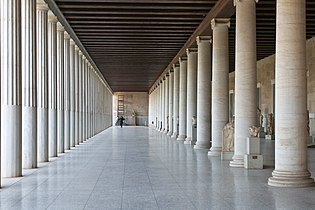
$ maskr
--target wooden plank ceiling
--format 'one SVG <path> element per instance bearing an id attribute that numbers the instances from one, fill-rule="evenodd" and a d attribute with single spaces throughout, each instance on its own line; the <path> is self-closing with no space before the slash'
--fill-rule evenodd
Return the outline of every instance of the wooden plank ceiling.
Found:
<path id="1" fill-rule="evenodd" d="M 230 55 L 230 71 L 234 70 L 235 11 L 231 0 L 115 0 L 55 0 L 57 5 L 108 82 L 114 92 L 119 91 L 148 91 L 158 77 L 164 74 L 172 62 L 176 61 L 176 57 L 184 55 L 186 46 L 196 46 L 193 42 L 198 35 L 207 35 L 211 34 L 210 22 L 213 17 L 231 17 L 231 27 L 229 33 Z M 275 52 L 275 0 L 262 0 L 257 5 L 257 59 L 263 58 Z M 307 0 L 307 37 L 309 38 L 315 35 L 315 3 L 311 0 Z"/>

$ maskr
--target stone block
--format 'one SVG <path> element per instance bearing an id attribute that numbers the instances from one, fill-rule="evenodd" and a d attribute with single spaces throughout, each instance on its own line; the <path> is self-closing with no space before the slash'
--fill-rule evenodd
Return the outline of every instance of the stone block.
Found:
<path id="1" fill-rule="evenodd" d="M 268 140 L 275 140 L 275 136 L 273 135 L 265 135 L 265 139 Z"/>
<path id="2" fill-rule="evenodd" d="M 249 169 L 263 169 L 263 155 L 244 155 L 244 168 Z"/>
<path id="3" fill-rule="evenodd" d="M 260 138 L 254 137 L 248 137 L 246 143 L 246 153 L 249 155 L 260 155 Z"/>

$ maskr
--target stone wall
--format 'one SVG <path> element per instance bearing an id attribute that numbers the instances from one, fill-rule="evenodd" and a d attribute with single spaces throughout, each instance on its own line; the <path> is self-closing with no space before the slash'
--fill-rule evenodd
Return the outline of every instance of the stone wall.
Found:
<path id="1" fill-rule="evenodd" d="M 260 89 L 260 102 L 259 106 L 263 114 L 274 113 L 274 99 L 273 86 L 275 79 L 275 55 L 272 55 L 263 59 L 262 59 L 257 62 L 257 85 Z M 306 46 L 307 46 L 307 82 L 308 104 L 308 109 L 310 113 L 310 131 L 312 136 L 315 137 L 315 38 L 307 40 Z M 233 94 L 234 87 L 235 81 L 235 76 L 233 71 L 230 75 L 230 83 L 229 81 L 230 89 L 230 94 Z"/>
<path id="2" fill-rule="evenodd" d="M 149 97 L 147 92 L 115 92 L 113 96 L 113 124 L 115 124 L 117 120 L 117 116 L 118 98 L 119 94 L 124 96 L 124 110 L 125 112 L 124 117 L 126 120 L 126 124 L 131 124 L 133 111 L 136 113 L 136 125 L 147 126 L 148 124 L 148 101 Z"/>

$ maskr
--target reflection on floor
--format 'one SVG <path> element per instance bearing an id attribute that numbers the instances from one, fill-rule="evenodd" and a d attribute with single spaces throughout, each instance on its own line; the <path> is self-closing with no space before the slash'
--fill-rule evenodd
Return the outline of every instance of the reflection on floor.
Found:
<path id="1" fill-rule="evenodd" d="M 216 157 L 207 158 L 207 150 L 196 151 L 190 146 L 174 140 L 155 130 L 144 127 L 114 127 L 107 130 L 49 163 L 41 164 L 38 169 L 24 170 L 24 178 L 3 179 L 2 184 L 4 186 L 0 193 L 0 209 L 7 209 L 103 209 L 240 209 L 315 209 L 315 188 L 287 189 L 268 187 L 267 180 L 271 175 L 274 162 L 274 142 L 262 142 L 266 168 L 262 170 L 250 170 L 228 167 L 228 161 L 221 161 Z M 309 168 L 315 175 L 315 149 L 309 149 Z"/>

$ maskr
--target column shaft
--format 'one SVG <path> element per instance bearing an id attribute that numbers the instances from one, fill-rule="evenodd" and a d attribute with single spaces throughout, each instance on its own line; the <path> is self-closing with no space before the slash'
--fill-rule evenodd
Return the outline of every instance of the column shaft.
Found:
<path id="1" fill-rule="evenodd" d="M 212 79 L 212 130 L 212 144 L 208 155 L 217 156 L 221 155 L 222 147 L 222 131 L 229 119 L 229 62 L 228 39 L 228 28 L 230 23 L 228 19 L 212 19 L 213 40 Z"/>
<path id="2" fill-rule="evenodd" d="M 246 146 L 246 139 L 249 135 L 248 129 L 249 127 L 257 124 L 257 111 L 256 99 L 257 77 L 256 45 L 256 4 L 255 0 L 248 0 L 246 1 L 235 1 L 236 5 L 236 36 L 235 49 L 236 47 L 235 56 L 235 132 L 234 143 L 235 147 L 234 152 L 233 161 L 230 162 L 230 166 L 235 167 L 244 167 L 244 157 Z"/>
<path id="3" fill-rule="evenodd" d="M 49 87 L 48 86 L 49 100 L 48 116 L 49 122 L 49 157 L 57 157 L 57 56 L 57 18 L 49 11 L 48 20 L 48 61 L 49 65 L 48 67 L 49 71 L 48 75 Z"/>
<path id="4" fill-rule="evenodd" d="M 64 124 L 65 122 L 64 129 L 64 146 L 65 150 L 69 150 L 70 148 L 70 131 L 71 133 L 70 124 L 70 100 L 71 98 L 70 93 L 70 35 L 66 32 L 65 31 L 64 40 Z"/>
<path id="5" fill-rule="evenodd" d="M 197 49 L 187 49 L 187 109 L 186 113 L 187 117 L 187 122 L 186 126 L 187 134 L 184 144 L 194 144 L 194 142 L 192 138 L 192 118 L 197 116 L 197 111 Z"/>
<path id="6" fill-rule="evenodd" d="M 197 82 L 198 80 L 197 87 L 197 142 L 193 149 L 209 149 L 210 145 L 211 131 L 211 37 L 197 37 L 198 51 L 198 59 Z"/>
<path id="7" fill-rule="evenodd" d="M 276 136 L 275 147 L 275 169 L 268 181 L 268 185 L 280 187 L 303 187 L 314 186 L 314 181 L 312 178 L 307 166 L 307 110 L 307 91 L 306 68 L 306 37 L 305 0 L 298 1 L 292 0 L 277 0 L 277 7 L 276 36 L 276 73 L 275 77 L 276 93 L 276 103 L 275 110 L 276 114 L 275 127 Z"/>
<path id="8" fill-rule="evenodd" d="M 168 114 L 169 118 L 169 130 L 167 134 L 169 136 L 171 136 L 173 133 L 173 97 L 174 81 L 174 74 L 171 70 L 169 73 L 170 74 L 169 79 L 169 116 Z"/>
<path id="9" fill-rule="evenodd" d="M 36 83 L 37 79 L 36 62 L 36 0 L 25 0 L 21 1 L 22 5 L 21 13 L 22 13 L 22 80 L 22 148 L 22 167 L 28 169 L 37 167 L 37 87 Z"/>
<path id="10" fill-rule="evenodd" d="M 21 108 L 22 102 L 21 53 L 21 1 L 17 0 L 2 0 L 1 3 L 1 116 L 1 167 L 2 177 L 16 177 L 22 175 L 22 106 Z"/>
<path id="11" fill-rule="evenodd" d="M 48 25 L 47 27 L 48 19 L 48 5 L 45 3 L 38 3 L 37 6 L 37 123 L 37 158 L 38 162 L 48 162 L 48 101 L 48 36 Z"/>
<path id="12" fill-rule="evenodd" d="M 186 130 L 187 114 L 186 116 L 187 110 L 186 112 L 187 106 L 187 59 L 185 58 L 180 58 L 180 71 L 179 98 L 179 134 L 177 140 L 181 140 L 184 141 L 186 137 Z"/>
<path id="13" fill-rule="evenodd" d="M 174 63 L 173 67 L 174 73 L 174 84 L 173 101 L 173 133 L 171 137 L 173 138 L 177 138 L 178 132 L 178 127 L 179 109 L 179 80 L 180 70 L 179 65 L 175 65 Z"/>
<path id="14" fill-rule="evenodd" d="M 71 38 L 70 43 L 70 55 L 69 59 L 70 69 L 70 78 L 69 80 L 70 88 L 69 92 L 70 91 L 69 95 L 70 99 L 70 141 L 70 147 L 74 147 L 75 145 L 75 98 L 75 69 L 75 43 Z"/>
<path id="15" fill-rule="evenodd" d="M 165 78 L 165 79 L 164 83 L 165 81 L 164 97 L 164 106 L 165 110 L 164 113 L 164 117 L 165 125 L 163 133 L 164 131 L 165 135 L 168 131 L 168 126 L 169 110 L 169 76 L 168 74 Z"/>
<path id="16" fill-rule="evenodd" d="M 74 73 L 75 81 L 75 145 L 79 145 L 79 77 L 80 59 L 80 51 L 78 47 L 76 45 L 75 48 L 75 75 Z"/>

